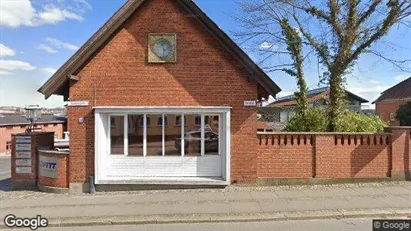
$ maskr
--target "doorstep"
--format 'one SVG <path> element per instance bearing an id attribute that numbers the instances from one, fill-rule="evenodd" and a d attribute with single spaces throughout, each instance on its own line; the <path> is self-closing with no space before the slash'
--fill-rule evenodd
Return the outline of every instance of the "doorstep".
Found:
<path id="1" fill-rule="evenodd" d="M 214 177 L 142 177 L 140 178 L 134 178 L 131 180 L 99 180 L 97 185 L 106 184 L 115 184 L 120 185 L 118 184 L 129 185 L 180 185 L 203 186 L 228 186 L 230 182 L 228 182 L 222 178 Z"/>

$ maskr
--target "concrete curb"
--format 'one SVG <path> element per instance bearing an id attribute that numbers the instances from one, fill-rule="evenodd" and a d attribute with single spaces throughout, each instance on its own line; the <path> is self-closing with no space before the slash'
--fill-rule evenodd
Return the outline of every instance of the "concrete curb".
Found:
<path id="1" fill-rule="evenodd" d="M 92 226 L 126 225 L 162 224 L 185 223 L 206 223 L 210 222 L 214 223 L 219 222 L 245 222 L 268 221 L 307 220 L 357 218 L 382 218 L 405 217 L 411 218 L 411 209 L 397 208 L 399 209 L 391 208 L 387 209 L 368 209 L 346 210 L 332 210 L 314 211 L 292 212 L 264 213 L 219 214 L 203 214 L 181 215 L 157 215 L 135 216 L 122 216 L 100 217 L 82 217 L 60 218 L 55 218 L 49 219 L 49 227 L 69 227 Z M 0 225 L 0 229 L 7 228 L 2 221 Z"/>

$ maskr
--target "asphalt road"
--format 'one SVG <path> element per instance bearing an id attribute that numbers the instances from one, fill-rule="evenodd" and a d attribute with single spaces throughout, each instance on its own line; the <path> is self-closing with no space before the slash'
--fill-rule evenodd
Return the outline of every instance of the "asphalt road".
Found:
<path id="1" fill-rule="evenodd" d="M 360 219 L 346 219 L 338 220 L 334 219 L 324 220 L 305 220 L 283 221 L 255 222 L 212 223 L 177 224 L 162 224 L 150 225 L 102 226 L 55 228 L 38 229 L 41 230 L 49 230 L 64 231 L 68 230 L 85 231 L 97 230 L 102 231 L 129 230 L 160 231 L 166 230 L 169 231 L 190 231 L 194 230 L 199 231 L 212 231 L 216 230 L 223 231 L 266 231 L 284 230 L 291 231 L 320 231 L 324 230 L 341 231 L 372 231 L 372 218 L 362 218 Z"/>
<path id="2" fill-rule="evenodd" d="M 4 191 L 9 189 L 11 181 L 11 158 L 9 157 L 0 157 L 0 191 Z"/>

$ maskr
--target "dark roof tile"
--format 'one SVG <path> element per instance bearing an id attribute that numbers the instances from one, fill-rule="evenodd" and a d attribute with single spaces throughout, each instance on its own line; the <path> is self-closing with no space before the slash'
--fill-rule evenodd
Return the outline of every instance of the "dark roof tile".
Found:
<path id="1" fill-rule="evenodd" d="M 373 103 L 385 101 L 411 101 L 411 77 L 408 78 L 403 81 L 392 87 L 381 93 L 380 97 L 373 102 Z"/>

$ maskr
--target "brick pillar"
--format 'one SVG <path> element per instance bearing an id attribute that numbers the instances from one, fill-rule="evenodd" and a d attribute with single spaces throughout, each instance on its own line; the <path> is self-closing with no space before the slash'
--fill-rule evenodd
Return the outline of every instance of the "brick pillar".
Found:
<path id="1" fill-rule="evenodd" d="M 391 146 L 392 158 L 392 164 L 391 175 L 393 179 L 404 180 L 410 180 L 411 156 L 411 127 L 390 127 L 386 129 L 392 133 L 392 142 Z"/>
<path id="2" fill-rule="evenodd" d="M 54 132 L 34 132 L 30 133 L 13 134 L 12 137 L 11 171 L 12 181 L 12 190 L 20 190 L 35 189 L 38 177 L 38 148 L 43 147 L 54 147 Z"/>

